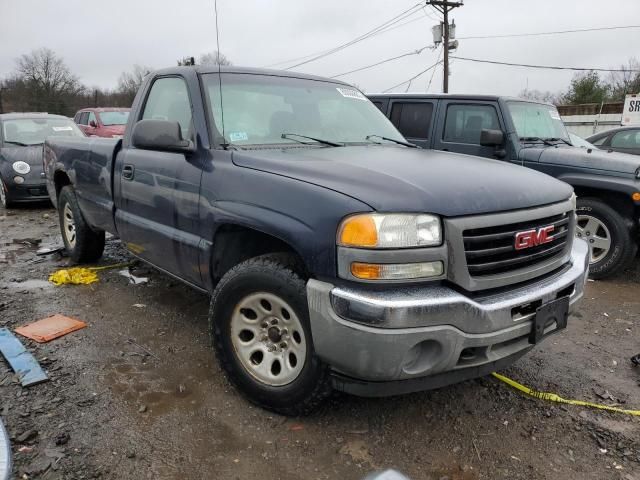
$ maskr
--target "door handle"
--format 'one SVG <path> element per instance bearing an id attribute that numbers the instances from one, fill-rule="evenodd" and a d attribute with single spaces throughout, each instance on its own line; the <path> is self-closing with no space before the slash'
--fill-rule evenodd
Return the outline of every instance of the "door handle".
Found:
<path id="1" fill-rule="evenodd" d="M 134 173 L 135 169 L 133 165 L 125 165 L 123 166 L 122 175 L 123 179 L 128 180 L 133 180 L 134 176 Z"/>

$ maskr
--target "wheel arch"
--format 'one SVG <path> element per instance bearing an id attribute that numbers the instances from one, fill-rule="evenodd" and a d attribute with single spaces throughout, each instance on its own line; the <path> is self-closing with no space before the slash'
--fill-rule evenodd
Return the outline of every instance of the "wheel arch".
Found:
<path id="1" fill-rule="evenodd" d="M 229 222 L 218 225 L 213 238 L 208 262 L 209 272 L 209 280 L 213 286 L 234 266 L 246 260 L 262 255 L 272 253 L 286 253 L 295 257 L 299 265 L 300 273 L 306 277 L 310 276 L 308 267 L 301 252 L 289 242 L 272 232 L 267 232 L 257 228 L 237 223 Z"/>

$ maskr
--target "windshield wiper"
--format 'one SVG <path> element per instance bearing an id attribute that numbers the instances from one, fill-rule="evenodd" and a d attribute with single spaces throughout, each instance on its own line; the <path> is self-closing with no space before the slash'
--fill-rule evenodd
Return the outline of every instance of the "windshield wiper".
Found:
<path id="1" fill-rule="evenodd" d="M 552 137 L 543 139 L 552 142 L 562 142 L 570 146 L 574 146 L 570 142 L 562 138 L 558 137 Z"/>
<path id="2" fill-rule="evenodd" d="M 547 139 L 542 138 L 538 137 L 520 137 L 520 141 L 529 142 L 541 142 L 549 146 L 553 146 L 554 144 Z"/>
<path id="3" fill-rule="evenodd" d="M 7 144 L 11 144 L 21 146 L 27 147 L 25 146 L 30 146 L 31 145 L 23 143 L 22 142 L 14 141 L 6 141 L 3 143 Z"/>
<path id="4" fill-rule="evenodd" d="M 280 138 L 293 140 L 306 145 L 309 145 L 310 143 L 301 141 L 290 137 L 298 137 L 308 139 L 328 146 L 337 147 L 341 147 L 345 145 L 331 141 L 308 136 L 295 133 L 282 133 Z"/>
<path id="5" fill-rule="evenodd" d="M 379 138 L 383 140 L 388 141 L 405 146 L 411 148 L 419 148 L 419 146 L 412 143 L 407 142 L 398 140 L 383 136 L 374 134 L 370 135 L 367 135 L 364 139 L 369 140 L 372 138 Z"/>

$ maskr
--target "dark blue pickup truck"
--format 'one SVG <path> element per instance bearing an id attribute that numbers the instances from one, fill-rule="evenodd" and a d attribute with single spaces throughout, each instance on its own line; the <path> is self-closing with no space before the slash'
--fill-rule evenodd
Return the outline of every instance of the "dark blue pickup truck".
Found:
<path id="1" fill-rule="evenodd" d="M 235 68 L 178 67 L 149 74 L 137 95 L 123 139 L 52 139 L 45 144 L 45 166 L 50 197 L 58 208 L 64 242 L 76 262 L 93 262 L 102 255 L 105 231 L 116 234 L 134 255 L 211 296 L 210 329 L 218 360 L 238 389 L 256 404 L 287 414 L 306 413 L 335 389 L 362 395 L 388 395 L 441 386 L 486 374 L 509 365 L 549 334 L 564 329 L 571 306 L 583 295 L 588 245 L 575 237 L 575 197 L 570 186 L 538 172 L 493 160 L 415 149 L 359 90 L 340 82 L 295 73 Z"/>

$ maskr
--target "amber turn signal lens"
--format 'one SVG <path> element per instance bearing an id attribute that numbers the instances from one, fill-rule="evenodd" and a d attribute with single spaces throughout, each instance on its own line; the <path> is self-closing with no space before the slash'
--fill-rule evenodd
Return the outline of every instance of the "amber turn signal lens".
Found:
<path id="1" fill-rule="evenodd" d="M 636 192 L 632 194 L 632 199 L 635 201 L 640 201 L 640 192 Z"/>
<path id="2" fill-rule="evenodd" d="M 378 243 L 377 229 L 373 218 L 369 215 L 358 215 L 347 219 L 343 224 L 339 236 L 339 243 L 346 246 L 365 247 L 375 247 Z"/>
<path id="3" fill-rule="evenodd" d="M 375 280 L 381 278 L 381 265 L 354 262 L 351 265 L 351 272 L 353 276 L 360 279 L 371 280 Z"/>

